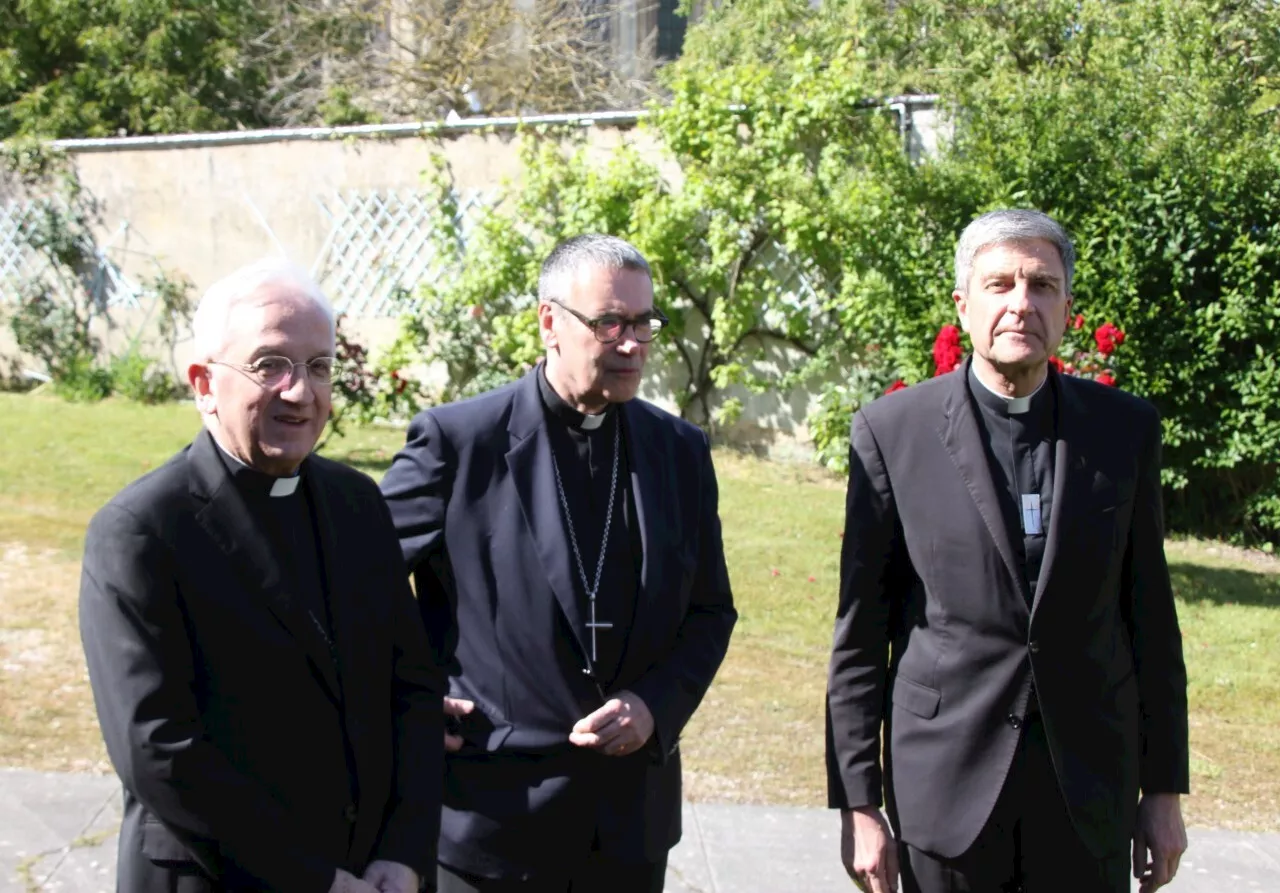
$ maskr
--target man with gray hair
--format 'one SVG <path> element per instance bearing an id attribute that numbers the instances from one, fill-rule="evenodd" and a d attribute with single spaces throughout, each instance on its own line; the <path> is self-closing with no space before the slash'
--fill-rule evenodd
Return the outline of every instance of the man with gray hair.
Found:
<path id="1" fill-rule="evenodd" d="M 537 313 L 546 358 L 522 379 L 468 400 L 419 413 L 382 483 L 438 660 L 449 668 L 452 727 L 448 749 L 438 875 L 441 893 L 460 891 L 562 893 L 650 893 L 663 888 L 668 849 L 680 839 L 681 789 L 679 738 L 723 659 L 736 617 L 723 554 L 716 483 L 707 437 L 701 430 L 636 398 L 650 343 L 667 322 L 655 305 L 650 267 L 635 248 L 614 236 L 584 235 L 557 245 L 541 268 Z"/>
<path id="2" fill-rule="evenodd" d="M 331 306 L 305 272 L 270 259 L 244 268 L 209 288 L 194 316 L 195 356 L 187 371 L 205 429 L 169 462 L 130 485 L 94 516 L 86 537 L 80 600 L 81 631 L 95 701 L 108 752 L 125 790 L 116 887 L 123 892 L 294 891 L 301 893 L 414 893 L 423 874 L 433 883 L 442 771 L 444 675 L 435 665 L 405 577 L 391 520 L 375 483 L 350 468 L 310 454 L 328 419 L 335 374 L 335 326 Z"/>
<path id="3" fill-rule="evenodd" d="M 973 221 L 958 240 L 954 302 L 974 355 L 955 372 L 886 396 L 859 410 L 853 420 L 839 599 L 826 700 L 829 804 L 842 811 L 842 860 L 858 887 L 879 893 L 895 888 L 899 869 L 907 893 L 954 891 L 1117 893 L 1129 890 L 1127 863 L 1147 893 L 1170 881 L 1186 844 L 1179 802 L 1189 777 L 1186 679 L 1178 621 L 1163 549 L 1159 417 L 1148 402 L 1092 381 L 1058 374 L 1050 365 L 1069 319 L 1075 251 L 1062 227 L 1039 211 L 995 211 Z"/>

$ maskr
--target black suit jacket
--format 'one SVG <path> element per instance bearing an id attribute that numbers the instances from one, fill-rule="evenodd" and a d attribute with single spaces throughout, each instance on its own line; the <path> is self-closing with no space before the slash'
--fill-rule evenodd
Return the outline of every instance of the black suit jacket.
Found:
<path id="1" fill-rule="evenodd" d="M 195 877 L 193 889 L 327 891 L 338 867 L 360 874 L 371 859 L 393 859 L 433 876 L 441 781 L 443 672 L 434 666 L 402 567 L 391 522 L 376 486 L 365 475 L 315 455 L 305 460 L 303 475 L 319 519 L 337 665 L 317 626 L 283 585 L 266 537 L 233 482 L 207 431 L 167 464 L 130 485 L 94 516 L 87 533 L 80 600 L 81 631 L 97 710 L 111 760 L 124 783 L 125 813 L 120 842 L 118 885 L 124 891 L 176 889 L 174 875 Z"/>
<path id="2" fill-rule="evenodd" d="M 621 858 L 655 862 L 680 838 L 679 734 L 704 695 L 725 653 L 736 616 L 723 555 L 716 483 L 707 438 L 701 430 L 637 399 L 621 405 L 643 555 L 636 608 L 614 690 L 630 689 L 644 700 L 656 722 L 650 751 L 608 758 L 567 743 L 573 723 L 601 706 L 607 694 L 584 672 L 590 639 L 553 473 L 551 447 L 535 370 L 521 380 L 472 399 L 427 410 L 414 418 L 406 442 L 382 482 L 439 662 L 449 665 L 451 694 L 477 704 L 461 729 L 468 746 L 448 759 L 440 860 L 453 868 L 488 876 L 515 877 L 563 868 L 566 858 L 586 853 L 598 818 Z"/>
<path id="3" fill-rule="evenodd" d="M 1033 679 L 1053 760 L 1069 812 L 1086 845 L 1099 856 L 1122 850 L 1132 835 L 1138 794 L 1188 790 L 1187 684 L 1178 625 L 1163 549 L 1159 420 L 1153 407 L 1139 398 L 1092 382 L 1050 373 L 1058 394 L 1053 507 L 1037 591 L 1030 594 L 997 498 L 968 385 L 966 368 L 877 400 L 854 415 L 840 591 L 827 698 L 827 754 L 830 805 L 843 808 L 881 804 L 882 781 L 895 829 L 909 845 L 945 857 L 956 857 L 968 848 L 989 817 L 1013 758 Z M 886 736 L 882 780 L 880 729 Z"/>

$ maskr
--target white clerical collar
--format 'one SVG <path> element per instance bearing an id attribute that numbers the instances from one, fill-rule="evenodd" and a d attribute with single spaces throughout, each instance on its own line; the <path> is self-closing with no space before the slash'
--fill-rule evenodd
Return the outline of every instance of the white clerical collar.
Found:
<path id="1" fill-rule="evenodd" d="M 296 491 L 301 479 L 300 471 L 291 476 L 275 478 L 269 492 L 270 497 L 283 497 L 292 495 Z M 222 453 L 238 465 L 252 471 L 257 471 L 222 446 L 215 436 L 214 442 Z"/>
<path id="2" fill-rule="evenodd" d="M 292 495 L 296 490 L 301 479 L 301 474 L 295 474 L 294 476 L 275 479 L 268 494 L 273 497 L 280 497 Z"/>
<path id="3" fill-rule="evenodd" d="M 1006 403 L 1008 414 L 1013 415 L 1025 414 L 1030 410 L 1032 400 L 1045 385 L 1048 380 L 1048 374 L 1031 394 L 1019 397 L 1010 397 L 997 391 L 985 383 L 975 370 L 974 377 L 983 388 Z"/>
<path id="4" fill-rule="evenodd" d="M 595 414 L 584 414 L 581 421 L 580 428 L 588 431 L 597 429 L 603 425 L 607 415 L 607 411 Z"/>

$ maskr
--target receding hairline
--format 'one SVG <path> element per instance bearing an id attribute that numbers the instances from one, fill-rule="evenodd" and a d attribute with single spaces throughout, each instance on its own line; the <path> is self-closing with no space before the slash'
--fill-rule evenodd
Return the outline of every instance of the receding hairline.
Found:
<path id="1" fill-rule="evenodd" d="M 195 346 L 198 352 L 208 358 L 225 349 L 230 320 L 236 308 L 247 304 L 260 307 L 275 303 L 288 302 L 311 308 L 320 313 L 328 323 L 331 344 L 336 340 L 336 317 L 332 305 L 314 280 L 296 264 L 277 258 L 266 258 L 240 268 L 211 285 L 197 306 L 192 323 Z"/>
<path id="2" fill-rule="evenodd" d="M 1065 264 L 1057 244 L 1050 239 L 1043 237 L 1033 236 L 1031 237 L 1016 237 L 995 239 L 978 246 L 972 256 L 972 262 L 969 269 L 969 280 L 973 279 L 977 259 L 991 250 L 1007 246 L 1024 247 L 1036 243 L 1041 243 L 1052 249 L 1053 255 L 1058 261 L 1063 273 L 1058 278 L 1065 282 L 1066 276 Z"/>
<path id="3" fill-rule="evenodd" d="M 1051 245 L 1057 254 L 1064 273 L 1063 285 L 1066 292 L 1071 294 L 1076 260 L 1075 248 L 1069 235 L 1059 222 L 1044 212 L 1030 208 L 1010 208 L 990 211 L 972 220 L 962 231 L 955 248 L 954 288 L 957 293 L 966 293 L 973 275 L 973 265 L 978 255 L 996 245 L 1023 244 L 1035 241 L 1044 241 Z"/>
<path id="4" fill-rule="evenodd" d="M 653 280 L 652 270 L 647 260 L 637 248 L 619 237 L 596 233 L 588 233 L 564 241 L 556 245 L 542 264 L 538 285 L 538 302 L 561 302 L 567 300 L 574 284 L 586 273 L 596 271 L 630 271 L 642 273 L 652 286 Z"/>

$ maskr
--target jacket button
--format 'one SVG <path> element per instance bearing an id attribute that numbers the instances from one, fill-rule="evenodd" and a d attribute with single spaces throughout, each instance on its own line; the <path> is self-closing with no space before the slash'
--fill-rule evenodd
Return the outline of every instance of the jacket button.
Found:
<path id="1" fill-rule="evenodd" d="M 353 804 L 348 804 L 344 810 L 344 818 L 350 823 L 354 824 L 357 820 L 358 814 L 356 806 Z"/>
<path id="2" fill-rule="evenodd" d="M 1038 640 L 1032 640 L 1029 644 L 1029 650 L 1032 654 L 1036 654 L 1040 652 L 1040 645 Z"/>
<path id="3" fill-rule="evenodd" d="M 1008 714 L 1007 721 L 1012 728 L 1016 730 L 1021 728 L 1022 724 L 1022 718 L 1013 714 Z"/>

